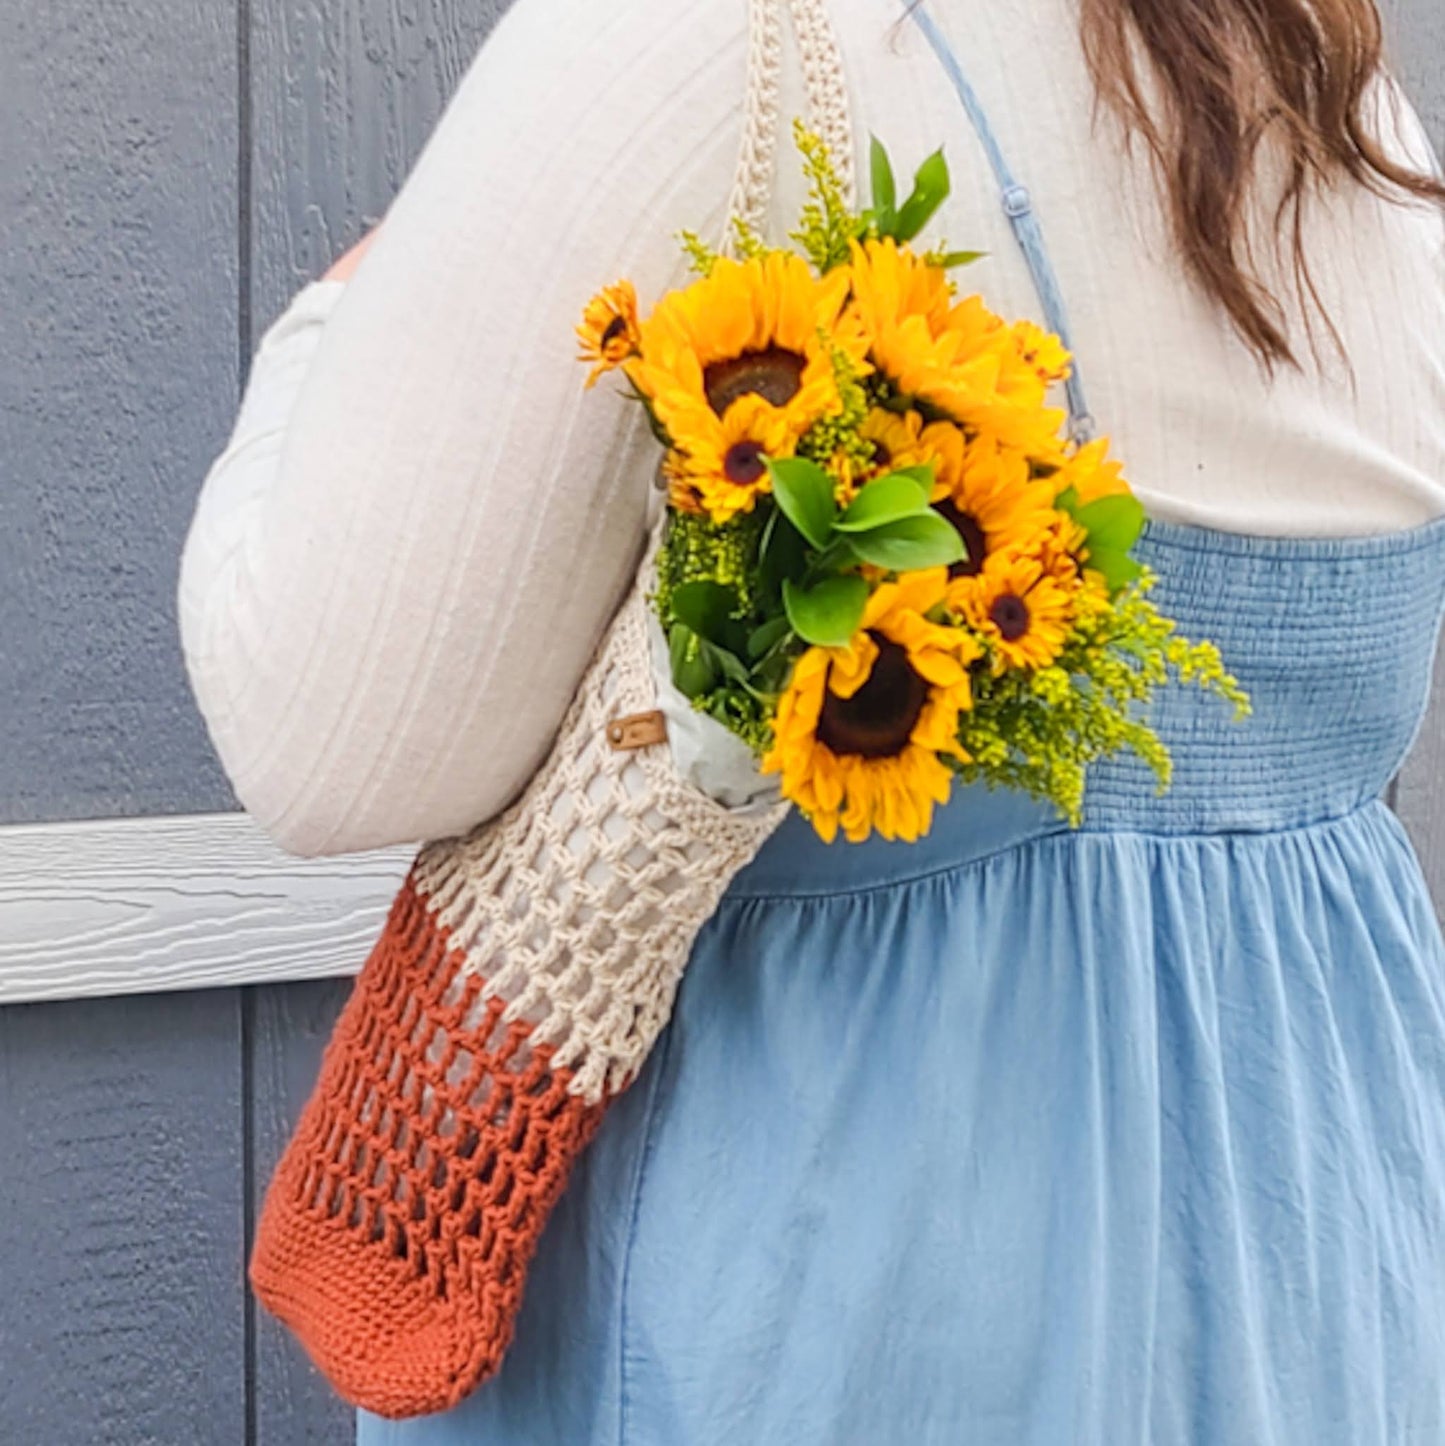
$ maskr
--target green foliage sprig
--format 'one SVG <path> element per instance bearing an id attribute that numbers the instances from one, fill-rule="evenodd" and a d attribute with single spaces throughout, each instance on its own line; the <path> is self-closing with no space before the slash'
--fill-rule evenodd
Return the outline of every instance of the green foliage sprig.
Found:
<path id="1" fill-rule="evenodd" d="M 901 245 L 912 241 L 930 221 L 951 192 L 951 176 L 941 147 L 917 167 L 909 194 L 899 202 L 893 165 L 885 147 L 876 137 L 870 137 L 870 176 L 872 205 L 855 215 L 845 205 L 841 180 L 822 139 L 795 120 L 794 132 L 808 186 L 808 198 L 801 212 L 799 228 L 789 234 L 822 274 L 848 261 L 851 241 L 890 239 Z M 947 269 L 972 263 L 987 254 L 981 251 L 955 251 L 941 244 L 924 254 L 928 263 Z"/>
<path id="2" fill-rule="evenodd" d="M 1142 566 L 1109 608 L 1078 620 L 1064 649 L 1051 664 L 1031 671 L 1009 670 L 994 676 L 984 669 L 975 683 L 974 707 L 960 716 L 959 738 L 973 761 L 954 765 L 964 782 L 983 780 L 990 787 L 1011 786 L 1051 800 L 1073 827 L 1081 821 L 1087 769 L 1100 759 L 1123 750 L 1133 751 L 1155 774 L 1159 794 L 1169 787 L 1172 765 L 1166 746 L 1139 710 L 1173 674 L 1233 703 L 1236 719 L 1251 714 L 1249 696 L 1224 668 L 1217 645 L 1178 637 L 1174 622 L 1161 614 L 1147 596 L 1158 580 L 1152 570 Z"/>

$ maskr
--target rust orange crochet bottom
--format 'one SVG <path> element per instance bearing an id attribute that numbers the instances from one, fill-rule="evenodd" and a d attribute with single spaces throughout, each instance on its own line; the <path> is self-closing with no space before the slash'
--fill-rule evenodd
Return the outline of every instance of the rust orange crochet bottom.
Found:
<path id="1" fill-rule="evenodd" d="M 503 998 L 481 999 L 486 980 L 461 968 L 457 950 L 409 875 L 396 898 L 326 1049 L 319 1078 L 266 1194 L 249 1273 L 259 1300 L 294 1332 L 340 1395 L 378 1414 L 399 1417 L 438 1411 L 454 1404 L 496 1370 L 510 1342 L 530 1259 L 573 1163 L 596 1129 L 608 1099 L 591 1103 L 569 1088 L 571 1072 L 552 1066 L 552 1050 L 532 1039 L 528 1021 L 502 1022 Z"/>

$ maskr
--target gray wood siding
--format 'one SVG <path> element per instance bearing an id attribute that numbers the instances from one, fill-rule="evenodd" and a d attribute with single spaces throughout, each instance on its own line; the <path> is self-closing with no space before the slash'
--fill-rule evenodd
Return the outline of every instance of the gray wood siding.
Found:
<path id="1" fill-rule="evenodd" d="M 266 1185 L 317 1074 L 322 1051 L 350 984 L 340 980 L 244 990 L 245 1036 L 250 1064 L 247 1203 L 252 1221 L 260 1207 Z M 326 1386 L 287 1331 L 252 1299 L 249 1303 L 252 1355 L 249 1365 L 253 1393 L 255 1446 L 317 1446 L 351 1439 L 353 1413 Z"/>
<path id="2" fill-rule="evenodd" d="M 466 64 L 508 0 L 129 0 L 123 5 L 61 0 L 0 0 L 0 789 L 0 823 L 202 812 L 236 807 L 183 680 L 174 613 L 175 562 L 203 470 L 225 441 L 252 349 L 289 296 L 384 212 Z M 244 1288 L 244 1265 L 258 1199 L 307 1091 L 346 984 L 326 982 L 0 1007 L 0 1442 L 131 1446 L 291 1446 L 349 1441 L 351 1416 Z M 1397 804 L 1445 905 L 1445 670 L 1437 670 L 1435 706 L 1399 784 Z M 1400 69 L 1445 150 L 1445 11 L 1437 0 L 1386 0 Z"/>
<path id="3" fill-rule="evenodd" d="M 175 618 L 176 560 L 204 469 L 226 441 L 254 345 L 293 292 L 381 216 L 505 0 L 132 0 L 124 6 L 0 0 L 0 627 L 0 824 L 235 809 L 183 676 Z M 350 1441 L 352 1418 L 284 1332 L 247 1297 L 243 1272 L 258 1200 L 311 1082 L 346 985 L 343 981 L 0 1007 L 0 1441 L 121 1446 L 290 1446 Z"/>
<path id="4" fill-rule="evenodd" d="M 227 990 L 11 1007 L 0 1012 L 0 1252 L 0 1440 L 18 1446 L 138 1446 L 142 1443 L 230 1446 L 247 1441 L 247 1332 L 241 1262 L 246 1222 L 244 1156 L 247 1106 L 239 992 Z"/>
<path id="5" fill-rule="evenodd" d="M 1381 7 L 1386 23 L 1388 57 L 1412 95 L 1433 138 L 1437 153 L 1445 160 L 1445 7 L 1436 0 L 1383 0 Z"/>
<path id="6" fill-rule="evenodd" d="M 182 676 L 174 608 L 175 562 L 202 471 L 222 444 L 234 414 L 238 371 L 238 42 L 236 0 L 136 0 L 121 6 L 82 0 L 0 0 L 0 476 L 0 821 L 8 823 L 235 807 Z"/>
<path id="7" fill-rule="evenodd" d="M 16 822 L 235 807 L 184 685 L 174 615 L 175 561 L 199 477 L 234 414 L 239 361 L 237 210 L 239 54 L 235 0 L 99 5 L 78 0 L 0 3 L 0 793 L 0 822 Z M 0 1030 L 0 1441 L 44 1443 L 239 1442 L 246 1440 L 244 1076 L 238 993 L 229 991 L 3 1009 Z"/>
<path id="8" fill-rule="evenodd" d="M 1437 906 L 1445 914 L 1445 643 L 1442 639 L 1441 656 L 1437 656 L 1430 711 L 1416 745 L 1396 781 L 1392 803 L 1410 835 L 1432 887 Z M 1439 0 L 1389 0 L 1386 9 L 1392 52 L 1400 73 L 1414 97 L 1434 141 L 1437 154 L 1445 161 L 1445 5 Z"/>

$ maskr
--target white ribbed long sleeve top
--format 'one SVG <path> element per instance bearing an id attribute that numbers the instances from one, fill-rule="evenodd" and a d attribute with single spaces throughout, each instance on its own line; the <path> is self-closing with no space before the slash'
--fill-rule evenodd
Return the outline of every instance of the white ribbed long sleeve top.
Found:
<path id="1" fill-rule="evenodd" d="M 473 61 L 352 281 L 307 285 L 262 340 L 231 441 L 205 478 L 181 560 L 178 599 L 186 667 L 215 746 L 241 803 L 285 850 L 327 855 L 459 833 L 504 808 L 534 771 L 637 564 L 657 454 L 639 409 L 606 384 L 585 393 L 572 330 L 585 300 L 603 283 L 628 275 L 646 305 L 689 275 L 674 235 L 683 226 L 720 236 L 738 148 L 746 65 L 746 0 L 517 0 Z M 1129 156 L 1108 121 L 1091 128 L 1092 93 L 1070 0 L 932 0 L 1018 176 L 1028 184 L 1062 288 L 1091 409 L 1147 510 L 1163 519 L 1267 534 L 1351 534 L 1415 525 L 1445 511 L 1445 221 L 1424 205 L 1390 205 L 1357 188 L 1310 207 L 1306 235 L 1317 286 L 1354 364 L 1355 387 L 1336 362 L 1268 382 L 1220 313 L 1191 289 L 1169 247 L 1156 185 L 1142 152 Z M 894 0 L 832 0 L 859 138 L 876 133 L 907 172 L 942 142 L 954 192 L 925 236 L 989 253 L 959 277 L 1005 316 L 1041 316 L 1038 301 L 979 144 L 938 61 Z M 1419 169 L 1436 165 L 1416 112 L 1380 108 L 1382 138 Z M 804 187 L 785 143 L 771 222 L 775 240 L 793 224 Z M 780 100 L 784 119 L 804 111 L 801 77 L 790 56 Z"/>

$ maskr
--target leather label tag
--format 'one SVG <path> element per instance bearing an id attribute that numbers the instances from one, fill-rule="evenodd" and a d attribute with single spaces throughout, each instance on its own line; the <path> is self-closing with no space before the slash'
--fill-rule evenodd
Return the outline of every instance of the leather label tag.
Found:
<path id="1" fill-rule="evenodd" d="M 608 741 L 614 749 L 620 750 L 637 748 L 665 742 L 667 737 L 665 716 L 661 710 L 655 709 L 644 712 L 628 715 L 611 720 L 607 727 Z"/>

